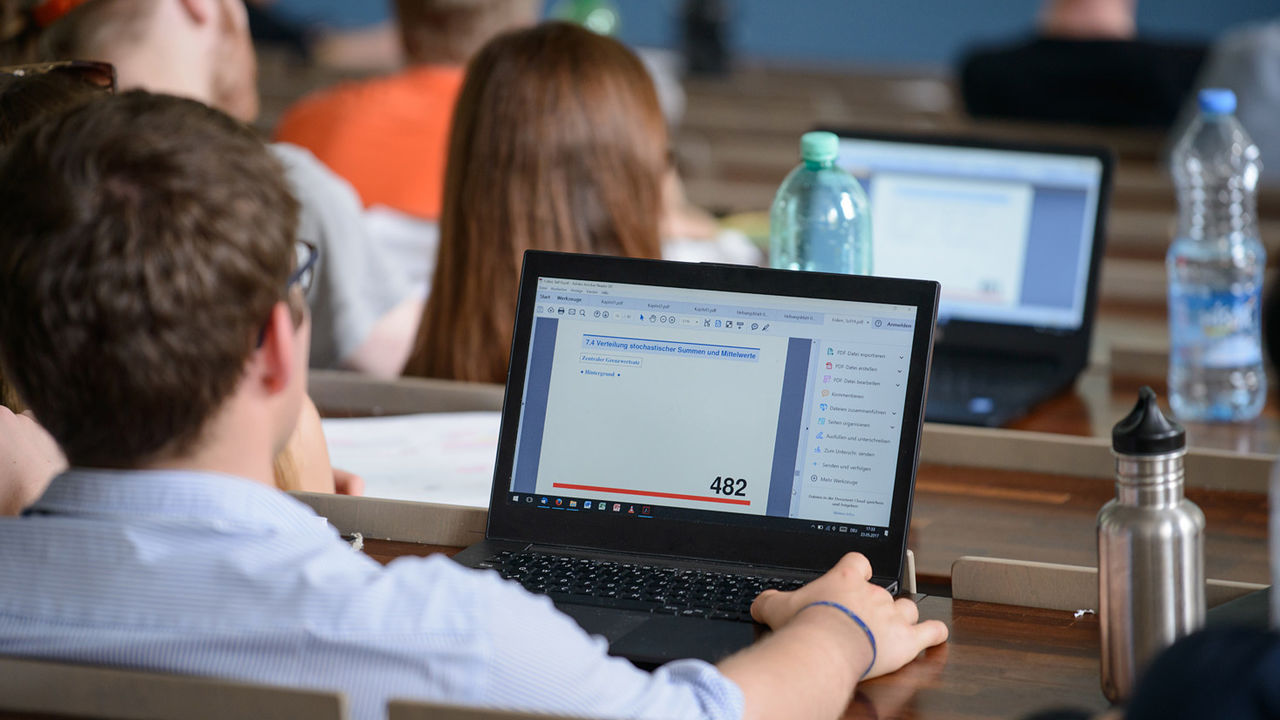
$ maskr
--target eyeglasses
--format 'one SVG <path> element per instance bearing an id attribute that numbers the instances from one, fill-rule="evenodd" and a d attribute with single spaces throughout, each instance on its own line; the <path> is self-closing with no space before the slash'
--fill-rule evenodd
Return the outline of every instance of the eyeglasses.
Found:
<path id="1" fill-rule="evenodd" d="M 295 269 L 288 278 L 286 285 L 286 293 L 296 286 L 300 289 L 304 297 L 309 296 L 315 277 L 315 270 L 319 257 L 319 250 L 314 244 L 304 240 L 299 240 L 295 246 Z"/>
<path id="2" fill-rule="evenodd" d="M 315 268 L 320 256 L 319 250 L 314 244 L 304 240 L 299 240 L 295 245 L 295 268 L 286 281 L 284 293 L 287 298 L 295 286 L 299 289 L 304 299 L 308 296 L 313 285 L 315 274 Z M 263 345 L 270 320 L 264 322 L 260 329 L 255 347 L 259 348 Z M 300 324 L 302 318 L 301 311 L 295 310 L 294 325 Z"/>
<path id="3" fill-rule="evenodd" d="M 43 75 L 60 75 L 106 92 L 116 92 L 116 72 L 114 66 L 108 63 L 92 61 L 69 60 L 63 61 L 0 67 L 0 76 L 9 76 L 22 78 Z"/>

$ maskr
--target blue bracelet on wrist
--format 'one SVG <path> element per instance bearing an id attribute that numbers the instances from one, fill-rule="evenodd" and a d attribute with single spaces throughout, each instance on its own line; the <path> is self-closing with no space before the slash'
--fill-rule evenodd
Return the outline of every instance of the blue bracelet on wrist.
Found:
<path id="1" fill-rule="evenodd" d="M 855 613 L 845 606 L 835 602 L 829 601 L 816 601 L 801 608 L 801 611 L 816 606 L 828 606 L 840 610 L 845 614 L 864 631 L 869 641 L 872 653 L 871 662 L 859 679 L 863 679 L 869 674 L 875 663 L 877 655 L 876 642 L 874 635 L 867 624 Z"/>

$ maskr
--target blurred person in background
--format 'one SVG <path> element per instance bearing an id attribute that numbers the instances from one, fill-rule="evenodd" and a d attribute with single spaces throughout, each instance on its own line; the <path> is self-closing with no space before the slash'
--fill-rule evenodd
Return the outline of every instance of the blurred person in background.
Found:
<path id="1" fill-rule="evenodd" d="M 405 375 L 496 383 L 505 382 L 522 256 L 526 248 L 684 260 L 701 253 L 723 261 L 737 242 L 747 247 L 741 253 L 755 258 L 755 250 L 744 237 L 718 242 L 662 239 L 684 214 L 683 198 L 671 188 L 676 175 L 671 163 L 667 126 L 649 73 L 634 53 L 619 42 L 572 24 L 551 23 L 497 37 L 472 60 L 456 108 L 450 136 L 439 249 L 431 291 Z"/>
<path id="2" fill-rule="evenodd" d="M 405 374 L 410 375 L 496 383 L 505 381 L 522 255 L 527 248 L 655 258 L 661 255 L 662 182 L 668 170 L 667 129 L 652 82 L 637 57 L 619 42 L 570 24 L 552 23 L 498 37 L 472 60 L 457 106 L 450 138 L 439 249 L 433 286 Z"/>
<path id="3" fill-rule="evenodd" d="M 275 131 L 276 139 L 306 148 L 355 187 L 367 206 L 384 206 L 416 219 L 435 220 L 439 215 L 443 189 L 445 153 L 450 120 L 468 60 L 491 38 L 511 29 L 536 23 L 541 0 L 397 0 L 396 7 L 407 68 L 394 75 L 344 84 L 309 95 L 286 112 Z"/>
<path id="4" fill-rule="evenodd" d="M 507 30 L 535 24 L 543 0 L 397 0 L 395 7 L 407 68 L 388 76 L 345 83 L 307 96 L 286 111 L 274 133 L 277 140 L 305 147 L 355 186 L 367 207 L 366 224 L 371 239 L 383 249 L 416 298 L 427 298 L 435 260 L 449 126 L 467 62 L 489 39 Z"/>
<path id="5" fill-rule="evenodd" d="M 40 39 L 41 54 L 48 59 L 98 60 L 116 65 L 120 90 L 142 89 L 196 99 L 248 123 L 257 116 L 256 58 L 248 30 L 245 4 L 237 0 L 54 0 L 71 8 L 48 24 Z M 352 369 L 382 377 L 396 376 L 410 349 L 422 305 L 367 236 L 360 199 L 350 186 L 304 149 L 279 142 L 270 149 L 284 166 L 293 192 L 302 205 L 298 238 L 317 244 L 323 257 L 309 301 L 313 318 L 311 367 Z"/>
<path id="6" fill-rule="evenodd" d="M 965 108 L 972 116 L 1103 125 L 1123 125 L 1165 128 L 1171 125 L 1191 88 L 1206 51 L 1201 44 L 1142 39 L 1138 37 L 1135 0 L 1045 0 L 1035 36 L 1029 40 L 975 48 L 960 62 L 960 84 Z"/>

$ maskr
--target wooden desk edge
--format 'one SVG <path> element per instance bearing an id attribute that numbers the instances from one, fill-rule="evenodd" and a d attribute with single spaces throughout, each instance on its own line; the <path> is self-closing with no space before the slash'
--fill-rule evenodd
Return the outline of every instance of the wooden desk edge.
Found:
<path id="1" fill-rule="evenodd" d="M 932 423 L 925 423 L 921 447 L 921 461 L 934 464 L 1098 478 L 1109 481 L 1114 480 L 1114 459 L 1111 453 L 1109 438 L 1066 435 L 1018 430 L 994 429 Z M 1199 448 L 1190 448 L 1185 461 L 1187 487 L 1261 493 L 1267 492 L 1271 467 L 1276 460 L 1274 455 Z"/>

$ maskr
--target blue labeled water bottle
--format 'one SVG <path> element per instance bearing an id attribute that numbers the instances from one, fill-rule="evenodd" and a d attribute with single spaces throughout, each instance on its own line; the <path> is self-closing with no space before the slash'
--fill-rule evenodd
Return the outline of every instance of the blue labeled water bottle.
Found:
<path id="1" fill-rule="evenodd" d="M 1247 421 L 1258 416 L 1266 400 L 1266 384 L 1261 345 L 1261 295 L 1266 252 L 1259 239 L 1256 222 L 1256 187 L 1260 171 L 1259 151 L 1235 117 L 1236 97 L 1229 89 L 1205 89 L 1198 94 L 1200 113 L 1173 148 L 1171 162 L 1179 206 L 1178 232 L 1167 254 L 1171 354 L 1168 380 L 1170 403 L 1176 417 L 1188 421 Z"/>
<path id="2" fill-rule="evenodd" d="M 770 261 L 774 268 L 807 270 L 868 275 L 872 273 L 871 228 L 867 196 L 858 181 L 835 164 L 838 148 L 838 136 L 827 132 L 811 132 L 803 135 L 801 141 L 802 163 L 790 172 L 778 190 L 771 209 L 770 238 Z"/>

